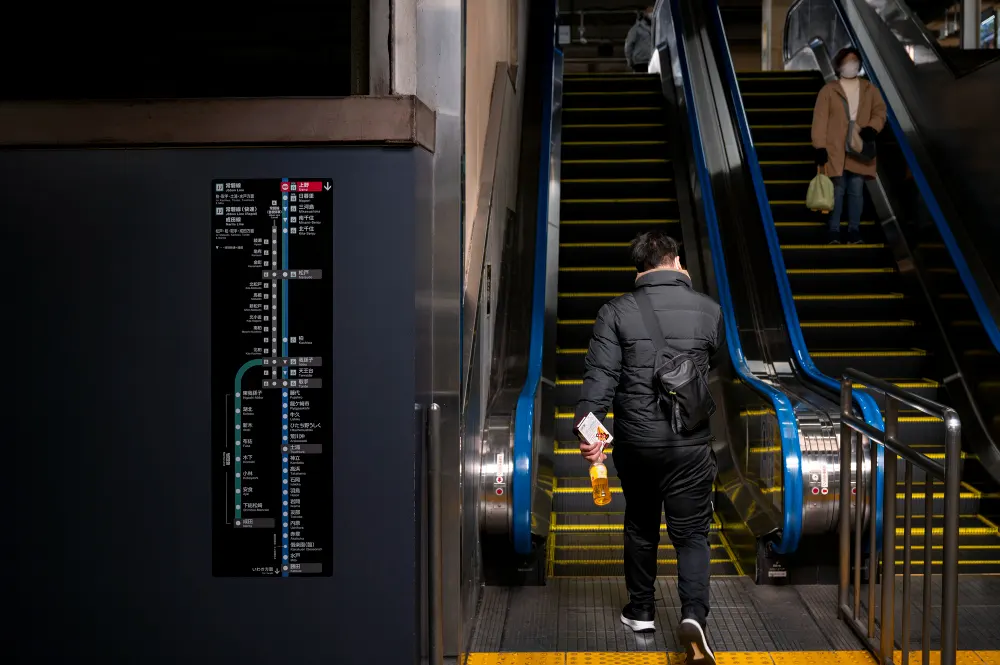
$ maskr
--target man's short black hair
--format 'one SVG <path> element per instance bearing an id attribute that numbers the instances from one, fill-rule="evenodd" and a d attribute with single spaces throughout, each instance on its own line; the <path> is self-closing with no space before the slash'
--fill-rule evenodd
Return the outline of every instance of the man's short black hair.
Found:
<path id="1" fill-rule="evenodd" d="M 638 234 L 631 244 L 631 256 L 638 272 L 642 272 L 660 267 L 665 263 L 673 261 L 679 254 L 679 243 L 662 230 L 656 229 Z"/>
<path id="2" fill-rule="evenodd" d="M 861 65 L 863 62 L 860 52 L 855 47 L 846 47 L 839 51 L 834 58 L 833 63 L 835 70 L 839 70 L 847 57 L 851 55 L 855 56 Z"/>

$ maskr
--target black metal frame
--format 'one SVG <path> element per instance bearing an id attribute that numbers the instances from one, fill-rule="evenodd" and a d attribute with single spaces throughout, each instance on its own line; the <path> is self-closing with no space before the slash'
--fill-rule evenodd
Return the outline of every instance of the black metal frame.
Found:
<path id="1" fill-rule="evenodd" d="M 919 466 L 925 473 L 923 600 L 921 647 L 923 665 L 930 665 L 932 550 L 933 479 L 944 479 L 944 505 L 940 665 L 955 665 L 957 656 L 958 552 L 959 499 L 961 482 L 961 422 L 954 410 L 936 402 L 902 390 L 889 383 L 853 369 L 846 369 L 841 382 L 841 430 L 840 469 L 849 470 L 851 466 L 851 450 L 855 432 L 884 447 L 884 472 L 883 497 L 878 497 L 873 483 L 867 499 L 874 508 L 880 498 L 885 506 L 882 535 L 880 642 L 875 645 L 875 584 L 878 561 L 876 522 L 869 519 L 869 568 L 867 622 L 861 622 L 862 525 L 864 508 L 860 494 L 855 500 L 857 518 L 853 526 L 853 603 L 849 605 L 851 580 L 851 488 L 849 471 L 841 471 L 839 527 L 840 543 L 839 613 L 883 665 L 893 665 L 895 601 L 896 500 L 897 456 L 904 459 L 905 506 L 903 534 L 904 567 L 902 575 L 903 595 L 901 650 L 903 663 L 909 663 L 912 511 L 913 468 Z M 943 466 L 898 440 L 898 410 L 900 404 L 943 419 L 946 427 L 945 458 Z M 885 432 L 881 432 L 854 416 L 852 408 L 852 393 L 855 381 L 885 397 Z M 859 436 L 855 446 L 857 487 L 862 487 L 863 447 Z M 873 469 L 877 462 L 878 446 L 870 445 Z"/>

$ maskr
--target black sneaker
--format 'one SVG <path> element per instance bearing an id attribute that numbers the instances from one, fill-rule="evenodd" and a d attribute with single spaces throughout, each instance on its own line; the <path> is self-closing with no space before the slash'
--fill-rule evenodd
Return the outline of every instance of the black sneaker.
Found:
<path id="1" fill-rule="evenodd" d="M 687 618 L 682 620 L 678 627 L 678 636 L 680 644 L 684 646 L 687 656 L 686 665 L 692 665 L 696 663 L 703 665 L 716 665 L 713 651 L 709 647 L 702 625 L 696 619 Z"/>
<path id="2" fill-rule="evenodd" d="M 829 240 L 828 244 L 831 245 L 840 245 L 841 243 L 839 239 L 840 238 L 833 238 Z"/>
<path id="3" fill-rule="evenodd" d="M 631 602 L 623 608 L 621 615 L 621 622 L 630 628 L 635 632 L 645 633 L 655 631 L 654 614 L 653 609 L 648 609 L 636 608 Z"/>
<path id="4" fill-rule="evenodd" d="M 863 244 L 863 239 L 859 237 L 853 237 L 848 240 L 848 244 L 853 245 Z"/>

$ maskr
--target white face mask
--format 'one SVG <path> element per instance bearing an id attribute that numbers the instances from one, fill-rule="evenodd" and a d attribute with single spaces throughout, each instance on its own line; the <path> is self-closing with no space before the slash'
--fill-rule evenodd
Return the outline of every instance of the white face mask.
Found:
<path id="1" fill-rule="evenodd" d="M 840 73 L 843 78 L 852 79 L 858 76 L 860 69 L 860 62 L 852 61 L 843 65 L 840 71 Z"/>

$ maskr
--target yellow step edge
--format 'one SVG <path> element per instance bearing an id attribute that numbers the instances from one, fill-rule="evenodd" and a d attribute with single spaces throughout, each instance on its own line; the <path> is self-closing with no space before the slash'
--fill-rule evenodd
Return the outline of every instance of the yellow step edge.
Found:
<path id="1" fill-rule="evenodd" d="M 585 532 L 589 531 L 608 532 L 623 532 L 623 524 L 550 524 L 550 531 L 557 532 Z M 713 523 L 710 527 L 710 531 L 718 531 L 720 527 L 718 523 Z M 666 523 L 661 523 L 660 527 L 660 531 L 666 531 L 667 527 Z M 597 513 L 602 516 L 606 513 Z"/>
<path id="2" fill-rule="evenodd" d="M 560 222 L 560 226 L 573 225 L 619 225 L 642 224 L 674 224 L 679 223 L 679 219 L 637 219 L 633 220 L 568 220 Z"/>
<path id="3" fill-rule="evenodd" d="M 562 160 L 562 165 L 569 164 L 617 164 L 664 163 L 672 161 L 665 158 L 635 158 L 633 159 L 566 159 Z"/>
<path id="4" fill-rule="evenodd" d="M 663 95 L 659 90 L 642 90 L 636 91 L 628 90 L 626 91 L 570 91 L 562 93 L 565 96 L 584 96 L 603 95 L 614 96 L 637 95 Z"/>
<path id="5" fill-rule="evenodd" d="M 907 320 L 900 320 L 898 321 L 817 321 L 801 322 L 800 326 L 804 328 L 891 328 L 915 327 L 916 322 Z"/>
<path id="6" fill-rule="evenodd" d="M 624 559 L 569 559 L 563 560 L 557 559 L 555 563 L 561 565 L 609 565 L 622 564 Z M 673 565 L 677 563 L 677 559 L 657 559 L 657 564 L 662 565 Z M 711 559 L 709 563 L 718 564 L 731 563 L 730 559 L 726 558 L 722 559 Z"/>
<path id="7" fill-rule="evenodd" d="M 579 267 L 572 266 L 568 267 L 560 267 L 559 272 L 636 272 L 636 268 L 632 267 Z"/>
<path id="8" fill-rule="evenodd" d="M 623 140 L 619 141 L 563 141 L 562 146 L 610 146 L 615 145 L 630 146 L 653 145 L 664 145 L 668 142 L 664 140 Z"/>
<path id="9" fill-rule="evenodd" d="M 661 198 L 605 198 L 583 199 L 562 199 L 560 203 L 567 204 L 595 204 L 599 203 L 612 204 L 645 203 L 663 203 L 676 201 L 676 199 L 667 197 Z M 601 244 L 618 246 L 619 245 L 627 246 L 631 243 L 603 243 Z M 566 244 L 562 243 L 559 245 L 563 246 Z"/>
<path id="10" fill-rule="evenodd" d="M 815 269 L 811 268 L 793 269 L 786 269 L 786 274 L 827 274 L 831 275 L 840 274 L 882 274 L 895 273 L 896 269 L 892 267 L 884 267 L 880 268 L 827 268 Z"/>
<path id="11" fill-rule="evenodd" d="M 640 111 L 661 111 L 663 107 L 655 106 L 650 107 L 605 107 L 593 108 L 579 107 L 565 108 L 564 106 L 563 112 L 617 112 Z"/>
<path id="12" fill-rule="evenodd" d="M 885 294 L 805 294 L 793 296 L 793 300 L 810 301 L 872 300 L 900 300 L 904 299 L 904 294 L 900 293 L 889 293 Z"/>
<path id="13" fill-rule="evenodd" d="M 557 325 L 592 325 L 595 323 L 595 319 L 564 319 L 560 320 L 557 320 Z"/>
<path id="14" fill-rule="evenodd" d="M 814 358 L 851 358 L 902 357 L 923 357 L 927 355 L 927 351 L 920 349 L 909 349 L 911 350 L 889 351 L 819 351 L 809 353 Z"/>
<path id="15" fill-rule="evenodd" d="M 562 125 L 562 129 L 609 128 L 646 128 L 665 127 L 666 123 L 582 123 L 578 124 L 566 124 Z"/>
<path id="16" fill-rule="evenodd" d="M 789 80 L 812 81 L 817 81 L 820 79 L 813 77 L 779 73 L 767 74 L 761 75 L 761 71 L 757 70 L 742 70 L 736 72 L 738 79 L 742 78 L 743 81 L 774 80 L 780 80 L 785 81 Z"/>
<path id="17" fill-rule="evenodd" d="M 783 228 L 788 227 L 808 227 L 827 228 L 827 222 L 823 221 L 810 222 L 803 221 L 797 222 L 775 222 L 775 226 Z M 875 221 L 863 221 L 859 224 L 862 226 L 875 226 Z M 841 222 L 841 226 L 847 226 L 848 222 Z"/>
<path id="18" fill-rule="evenodd" d="M 912 389 L 935 388 L 941 387 L 941 384 L 936 381 L 928 379 L 917 381 L 908 380 L 894 381 L 890 380 L 889 382 L 893 385 L 899 388 L 912 390 Z M 855 389 L 867 389 L 866 385 L 862 383 L 853 383 L 852 386 Z"/>
<path id="19" fill-rule="evenodd" d="M 555 414 L 555 419 L 572 419 L 575 417 L 575 413 L 572 411 L 563 411 L 557 410 Z M 609 412 L 606 416 L 607 419 L 614 419 L 614 415 L 613 412 Z M 582 379 L 578 382 L 582 385 Z M 557 380 L 557 384 L 560 382 Z"/>
<path id="20" fill-rule="evenodd" d="M 558 379 L 557 377 L 556 384 L 558 386 L 575 386 L 582 385 L 583 383 L 582 379 Z M 557 413 L 556 418 L 572 418 L 573 414 L 566 415 L 564 416 Z M 612 417 L 610 413 L 608 417 Z"/>
<path id="21" fill-rule="evenodd" d="M 780 245 L 782 250 L 816 250 L 861 249 L 875 249 L 884 248 L 884 243 L 864 243 L 860 244 L 840 244 L 836 245 L 822 244 L 784 244 Z"/>
<path id="22" fill-rule="evenodd" d="M 671 182 L 672 178 L 570 178 L 568 179 L 561 179 L 561 183 L 651 183 L 658 183 Z"/>
<path id="23" fill-rule="evenodd" d="M 560 242 L 559 247 L 578 248 L 590 247 L 597 248 L 615 248 L 628 247 L 632 244 L 629 242 Z"/>

